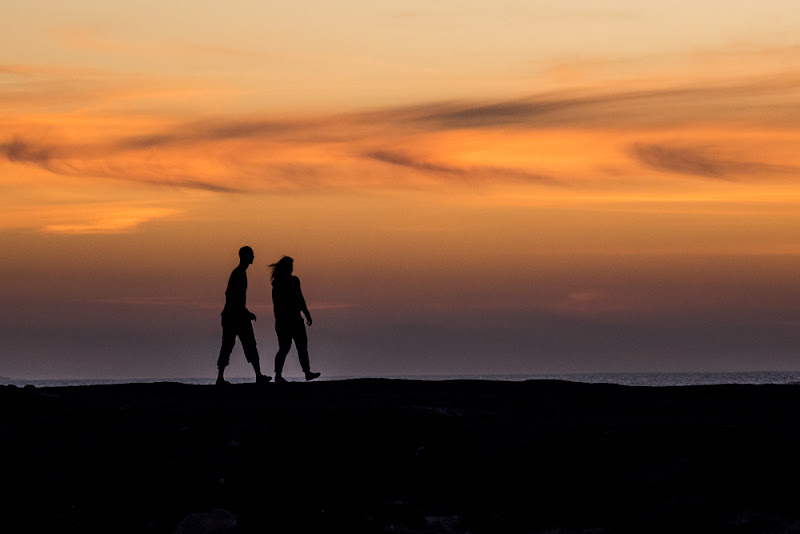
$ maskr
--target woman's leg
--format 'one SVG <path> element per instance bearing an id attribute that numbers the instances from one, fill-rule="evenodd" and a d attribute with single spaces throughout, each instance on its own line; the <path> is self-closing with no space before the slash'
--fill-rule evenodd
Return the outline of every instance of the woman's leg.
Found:
<path id="1" fill-rule="evenodd" d="M 291 330 L 286 328 L 284 324 L 276 322 L 276 335 L 277 333 L 279 347 L 275 357 L 275 366 L 276 382 L 280 376 L 281 376 L 286 357 L 290 350 L 292 343 L 292 334 Z"/>
<path id="2" fill-rule="evenodd" d="M 307 336 L 305 326 L 302 319 L 297 324 L 294 335 L 295 345 L 296 345 L 301 366 L 307 381 L 320 377 L 320 373 L 314 372 L 311 371 L 309 358 Z"/>
<path id="3" fill-rule="evenodd" d="M 302 319 L 301 318 L 295 326 L 293 336 L 297 350 L 301 367 L 304 373 L 310 373 L 310 368 L 307 335 Z"/>

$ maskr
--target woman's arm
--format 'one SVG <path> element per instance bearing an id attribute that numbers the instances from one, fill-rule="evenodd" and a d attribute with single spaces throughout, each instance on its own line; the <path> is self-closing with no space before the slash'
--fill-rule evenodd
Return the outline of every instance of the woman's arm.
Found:
<path id="1" fill-rule="evenodd" d="M 302 292 L 300 284 L 299 278 L 296 278 L 297 282 L 297 289 L 298 297 L 301 311 L 305 316 L 308 327 L 312 325 L 312 319 Z"/>

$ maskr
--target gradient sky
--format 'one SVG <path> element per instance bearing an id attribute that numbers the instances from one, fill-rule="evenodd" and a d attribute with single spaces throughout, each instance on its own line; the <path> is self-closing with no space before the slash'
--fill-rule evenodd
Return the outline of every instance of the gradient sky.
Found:
<path id="1" fill-rule="evenodd" d="M 75 0 L 71 2 L 3 2 L 0 65 L 0 375 L 24 378 L 140 378 L 214 376 L 225 286 L 241 245 L 255 248 L 248 298 L 265 369 L 270 370 L 276 346 L 266 265 L 290 254 L 315 320 L 309 332 L 312 364 L 326 375 L 380 375 L 571 372 L 800 370 L 800 14 L 793 0 L 553 1 L 298 1 L 287 3 L 241 0 L 227 2 Z M 252 375 L 237 345 L 229 375 Z M 287 361 L 287 375 L 300 372 L 294 350 Z"/>

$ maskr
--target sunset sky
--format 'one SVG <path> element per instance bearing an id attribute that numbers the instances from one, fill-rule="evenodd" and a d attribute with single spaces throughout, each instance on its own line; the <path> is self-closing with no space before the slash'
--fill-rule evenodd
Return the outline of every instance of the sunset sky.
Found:
<path id="1" fill-rule="evenodd" d="M 263 366 L 270 372 L 276 347 L 266 265 L 290 254 L 315 321 L 309 331 L 312 366 L 329 377 L 431 374 L 800 370 L 800 13 L 795 0 L 676 0 L 656 3 L 627 0 L 228 1 L 36 2 L 6 0 L 2 6 L 0 69 L 0 376 L 28 378 L 131 378 L 214 377 L 225 285 L 242 244 L 255 249 L 248 294 Z M 229 376 L 252 375 L 237 343 Z M 286 374 L 300 373 L 294 349 L 287 360 Z"/>

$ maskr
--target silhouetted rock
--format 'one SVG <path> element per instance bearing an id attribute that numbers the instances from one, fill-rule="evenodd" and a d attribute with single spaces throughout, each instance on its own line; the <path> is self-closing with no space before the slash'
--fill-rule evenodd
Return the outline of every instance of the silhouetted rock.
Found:
<path id="1" fill-rule="evenodd" d="M 194 513 L 189 515 L 179 522 L 175 530 L 175 534 L 227 534 L 235 532 L 238 525 L 235 515 L 226 510 L 219 509 L 215 509 L 204 512 Z"/>
<path id="2" fill-rule="evenodd" d="M 223 388 L 165 383 L 35 389 L 0 388 L 2 477 L 0 506 L 8 532 L 195 532 L 206 527 L 238 532 L 385 532 L 446 533 L 559 532 L 563 533 L 792 532 L 800 525 L 800 501 L 798 495 L 800 386 L 726 386 L 649 388 L 542 381 L 516 382 L 466 381 L 425 382 L 375 379 L 271 385 L 244 384 Z"/>

